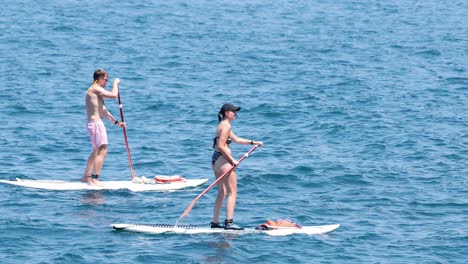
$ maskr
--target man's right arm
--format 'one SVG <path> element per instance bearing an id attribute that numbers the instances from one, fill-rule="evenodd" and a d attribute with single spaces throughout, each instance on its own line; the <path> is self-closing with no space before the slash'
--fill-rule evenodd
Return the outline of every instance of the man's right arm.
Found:
<path id="1" fill-rule="evenodd" d="M 113 94 L 115 94 L 115 97 L 112 98 L 114 98 L 118 96 L 119 91 L 119 87 L 118 86 L 120 82 L 120 79 L 119 78 L 115 78 L 113 82 L 112 93 Z"/>
<path id="2" fill-rule="evenodd" d="M 118 78 L 116 78 L 113 83 L 113 87 L 111 91 L 108 91 L 103 88 L 99 87 L 95 90 L 98 95 L 105 98 L 117 98 L 119 91 L 119 89 L 118 84 L 120 83 L 120 79 Z"/>

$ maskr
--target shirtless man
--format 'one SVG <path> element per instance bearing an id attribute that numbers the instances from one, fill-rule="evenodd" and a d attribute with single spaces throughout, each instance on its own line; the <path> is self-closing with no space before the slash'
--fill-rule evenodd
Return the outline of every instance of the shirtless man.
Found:
<path id="1" fill-rule="evenodd" d="M 88 90 L 86 95 L 86 99 L 87 121 L 88 119 L 87 129 L 90 136 L 93 151 L 89 157 L 82 181 L 91 184 L 96 184 L 100 181 L 98 180 L 107 152 L 107 148 L 108 142 L 106 129 L 101 117 L 105 117 L 111 122 L 117 126 L 123 128 L 127 127 L 124 122 L 120 122 L 115 118 L 111 114 L 104 104 L 104 98 L 117 98 L 119 91 L 118 85 L 121 81 L 116 77 L 113 82 L 112 90 L 108 91 L 104 89 L 108 81 L 108 73 L 101 69 L 99 69 L 94 72 L 94 82 Z"/>

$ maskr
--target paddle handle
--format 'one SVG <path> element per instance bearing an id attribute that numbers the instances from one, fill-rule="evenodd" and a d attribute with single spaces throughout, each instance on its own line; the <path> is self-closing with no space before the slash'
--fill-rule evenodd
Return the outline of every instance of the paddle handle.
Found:
<path id="1" fill-rule="evenodd" d="M 131 175 L 132 180 L 134 179 L 135 175 L 133 168 L 131 156 L 129 146 L 125 127 L 123 127 L 123 132 L 126 148 L 129 164 Z M 118 97 L 118 102 L 120 111 L 121 121 L 125 123 L 124 118 L 120 96 L 120 92 L 119 90 Z"/>
<path id="2" fill-rule="evenodd" d="M 225 172 L 219 177 L 211 184 L 199 195 L 192 201 L 188 207 L 184 212 L 179 218 L 177 222 L 183 218 L 183 217 L 187 216 L 197 201 L 204 195 L 212 188 L 222 179 L 227 175 L 228 175 L 233 171 L 236 166 L 233 165 L 229 170 Z M 239 159 L 238 164 L 238 165 L 254 151 L 258 146 L 259 145 L 256 145 L 253 147 Z"/>

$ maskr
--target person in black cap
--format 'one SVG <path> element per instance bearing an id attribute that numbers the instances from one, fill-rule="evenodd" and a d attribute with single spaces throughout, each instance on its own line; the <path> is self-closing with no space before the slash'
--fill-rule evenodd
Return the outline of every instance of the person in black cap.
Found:
<path id="1" fill-rule="evenodd" d="M 231 128 L 231 122 L 236 119 L 237 113 L 241 108 L 229 103 L 222 106 L 218 114 L 218 119 L 219 123 L 216 129 L 216 134 L 213 140 L 213 144 L 214 152 L 212 158 L 212 168 L 216 177 L 217 178 L 227 171 L 233 166 L 236 166 L 240 163 L 232 156 L 229 145 L 233 142 L 240 144 L 246 144 L 262 146 L 264 144 L 260 141 L 255 141 L 242 138 L 235 135 Z M 229 175 L 227 175 L 217 183 L 218 193 L 214 206 L 214 212 L 211 224 L 211 228 L 219 228 L 239 230 L 244 229 L 233 223 L 233 218 L 237 194 L 237 176 L 234 169 Z M 219 222 L 219 214 L 226 196 L 227 196 L 226 213 L 226 219 L 223 226 Z"/>

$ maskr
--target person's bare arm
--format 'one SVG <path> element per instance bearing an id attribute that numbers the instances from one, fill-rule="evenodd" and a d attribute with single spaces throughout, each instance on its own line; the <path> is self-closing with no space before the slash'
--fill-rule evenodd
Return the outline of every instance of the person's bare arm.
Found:
<path id="1" fill-rule="evenodd" d="M 246 139 L 239 137 L 233 132 L 231 130 L 230 135 L 231 139 L 236 143 L 239 144 L 246 144 L 262 146 L 263 145 L 262 141 L 255 141 Z"/>
<path id="2" fill-rule="evenodd" d="M 117 78 L 113 81 L 113 86 L 111 91 L 108 91 L 101 87 L 96 87 L 95 92 L 98 95 L 104 98 L 117 98 L 119 91 L 119 86 L 120 80 L 121 79 Z"/>

